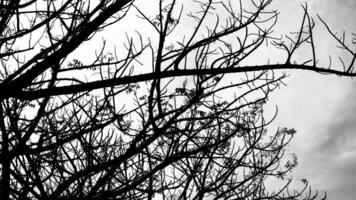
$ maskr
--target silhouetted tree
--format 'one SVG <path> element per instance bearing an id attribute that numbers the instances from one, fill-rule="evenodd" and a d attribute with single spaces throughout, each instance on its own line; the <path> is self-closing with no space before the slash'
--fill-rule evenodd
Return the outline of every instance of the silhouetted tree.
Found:
<path id="1" fill-rule="evenodd" d="M 272 0 L 230 1 L 207 0 L 190 1 L 162 0 L 158 1 L 108 0 L 93 1 L 85 0 L 48 0 L 44 1 L 28 0 L 0 0 L 0 115 L 1 149 L 0 156 L 1 178 L 0 183 L 1 199 L 231 199 L 313 199 L 317 195 L 311 193 L 306 180 L 300 190 L 289 190 L 290 180 L 288 173 L 298 164 L 295 155 L 283 158 L 287 146 L 295 133 L 294 129 L 280 128 L 275 132 L 267 132 L 266 128 L 273 119 L 265 119 L 263 107 L 267 100 L 269 93 L 279 86 L 286 75 L 279 70 L 298 69 L 344 76 L 355 76 L 354 66 L 355 54 L 347 45 L 345 38 L 336 36 L 323 21 L 332 36 L 351 57 L 342 59 L 341 67 L 331 65 L 325 68 L 319 66 L 313 36 L 314 22 L 304 6 L 304 15 L 296 32 L 282 38 L 273 37 L 272 31 L 277 19 L 277 12 L 268 8 Z M 122 30 L 121 34 L 115 36 L 118 41 L 126 39 L 124 44 L 109 51 L 104 40 L 101 50 L 93 56 L 87 56 L 96 50 L 87 48 L 86 43 L 98 41 L 95 37 L 109 28 Z M 266 62 L 253 54 L 263 48 L 265 44 L 282 49 L 287 56 L 277 61 Z M 310 57 L 302 61 L 292 59 L 299 49 L 310 52 Z M 268 185 L 277 180 L 283 185 L 277 188 Z M 140 27 L 135 30 L 129 30 L 134 21 Z"/>

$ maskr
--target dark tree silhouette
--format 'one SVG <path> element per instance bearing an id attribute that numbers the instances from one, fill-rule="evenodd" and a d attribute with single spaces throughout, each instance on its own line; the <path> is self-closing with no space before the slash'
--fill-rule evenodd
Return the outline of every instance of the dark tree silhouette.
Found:
<path id="1" fill-rule="evenodd" d="M 267 126 L 274 119 L 265 119 L 263 107 L 270 92 L 281 85 L 286 76 L 283 71 L 290 69 L 297 69 L 344 76 L 355 76 L 354 65 L 356 54 L 348 45 L 345 36 L 338 36 L 332 32 L 324 21 L 320 20 L 325 25 L 331 36 L 350 57 L 341 59 L 340 65 L 319 66 L 313 33 L 314 21 L 309 15 L 306 7 L 299 27 L 295 27 L 295 32 L 280 38 L 275 37 L 272 32 L 277 19 L 277 11 L 269 9 L 270 0 L 232 1 L 205 0 L 197 1 L 162 0 L 158 1 L 110 0 L 91 1 L 87 0 L 49 0 L 45 1 L 27 0 L 0 0 L 0 130 L 1 134 L 0 163 L 0 199 L 230 199 L 312 199 L 317 196 L 309 188 L 306 180 L 302 180 L 302 188 L 289 189 L 291 181 L 289 173 L 297 164 L 296 156 L 285 155 L 287 146 L 295 133 L 294 129 L 280 128 L 275 132 L 267 132 Z M 122 34 L 116 35 L 116 40 L 127 40 L 122 46 L 116 46 L 109 50 L 108 45 L 104 40 L 100 49 L 86 48 L 87 43 L 98 41 L 97 36 L 108 30 L 120 29 Z M 254 55 L 258 51 L 272 48 L 282 49 L 286 56 L 277 61 L 268 61 Z M 310 54 L 303 60 L 293 60 L 299 49 Z M 141 27 L 130 30 L 133 21 Z M 280 187 L 270 187 L 273 182 L 279 182 Z M 95 56 L 86 56 L 95 51 Z"/>

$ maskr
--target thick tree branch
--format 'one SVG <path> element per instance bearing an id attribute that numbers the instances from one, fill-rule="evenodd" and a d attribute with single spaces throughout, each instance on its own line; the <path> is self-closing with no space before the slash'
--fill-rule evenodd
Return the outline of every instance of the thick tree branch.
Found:
<path id="1" fill-rule="evenodd" d="M 58 87 L 54 87 L 50 89 L 40 89 L 36 91 L 25 91 L 7 90 L 4 88 L 3 90 L 8 92 L 0 94 L 0 98 L 7 98 L 12 97 L 24 100 L 32 100 L 42 98 L 47 96 L 51 96 L 72 94 L 89 91 L 102 88 L 109 87 L 131 84 L 132 83 L 136 83 L 158 79 L 186 76 L 216 75 L 221 74 L 236 73 L 255 72 L 259 71 L 280 70 L 303 70 L 326 74 L 332 74 L 340 76 L 355 77 L 356 73 L 352 72 L 346 72 L 338 70 L 333 69 L 321 68 L 313 66 L 293 64 L 272 64 L 270 65 L 248 66 L 244 67 L 228 68 L 200 69 L 191 69 L 177 70 L 157 72 L 138 75 L 133 75 L 114 79 L 95 81 L 76 85 L 62 86 Z"/>

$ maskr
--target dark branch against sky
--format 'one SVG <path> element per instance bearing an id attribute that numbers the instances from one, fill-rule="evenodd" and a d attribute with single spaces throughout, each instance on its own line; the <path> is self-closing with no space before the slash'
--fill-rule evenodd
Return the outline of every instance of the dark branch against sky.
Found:
<path id="1" fill-rule="evenodd" d="M 285 72 L 292 73 L 298 71 L 288 87 L 282 87 L 281 92 L 288 91 L 272 100 L 283 107 L 289 106 L 290 110 L 280 109 L 283 120 L 279 121 L 301 130 L 301 135 L 294 146 L 302 153 L 301 165 L 312 158 L 323 164 L 327 163 L 324 171 L 341 170 L 334 173 L 339 175 L 334 184 L 317 184 L 316 189 L 327 190 L 333 187 L 331 197 L 343 191 L 346 198 L 352 195 L 350 177 L 346 178 L 346 172 L 352 171 L 355 165 L 352 161 L 355 143 L 353 135 L 355 117 L 353 101 L 356 95 L 350 92 L 356 87 L 337 83 L 340 89 L 330 84 L 339 77 L 347 78 L 356 76 L 354 65 L 356 53 L 334 30 L 333 24 L 322 14 L 326 12 L 321 8 L 320 16 L 311 16 L 310 7 L 318 12 L 318 7 L 328 9 L 336 3 L 325 5 L 325 1 L 316 1 L 300 6 L 300 2 L 277 1 L 273 4 L 280 12 L 265 10 L 271 2 L 267 0 L 258 5 L 253 0 L 236 15 L 234 8 L 220 2 L 194 2 L 198 10 L 194 15 L 188 12 L 187 17 L 195 22 L 171 37 L 170 33 L 178 26 L 183 7 L 195 10 L 186 3 L 181 4 L 182 9 L 173 9 L 175 1 L 162 7 L 162 0 L 155 13 L 147 7 L 127 1 L 103 1 L 92 8 L 79 1 L 67 1 L 59 6 L 69 6 L 69 13 L 57 8 L 54 1 L 46 6 L 54 12 L 46 12 L 48 19 L 38 25 L 46 24 L 44 35 L 32 34 L 48 42 L 31 43 L 32 35 L 27 48 L 11 51 L 19 44 L 8 42 L 39 30 L 35 25 L 30 31 L 20 26 L 20 11 L 8 12 L 19 1 L 12 1 L 0 22 L 0 29 L 3 33 L 0 44 L 5 46 L 0 58 L 12 58 L 2 62 L 0 90 L 1 110 L 1 159 L 2 173 L 1 198 L 9 197 L 10 188 L 14 188 L 12 195 L 26 196 L 30 193 L 36 197 L 43 195 L 49 198 L 59 198 L 63 195 L 85 196 L 89 199 L 99 197 L 123 197 L 133 191 L 140 197 L 152 198 L 154 193 L 166 190 L 170 184 L 163 177 L 168 176 L 178 184 L 182 175 L 187 175 L 179 187 L 186 193 L 191 183 L 195 184 L 197 197 L 202 198 L 214 191 L 217 196 L 238 192 L 237 188 L 252 180 L 261 183 L 256 186 L 249 184 L 243 190 L 252 186 L 261 196 L 274 194 L 265 193 L 263 181 L 269 174 L 283 180 L 298 163 L 294 155 L 284 166 L 280 166 L 280 159 L 295 133 L 294 129 L 280 128 L 271 134 L 270 143 L 259 144 L 266 135 L 268 122 L 264 120 L 262 105 L 266 103 L 271 92 L 285 83 Z M 240 183 L 234 174 L 238 168 L 247 166 L 252 172 Z M 105 38 L 97 45 L 98 38 L 112 34 L 113 42 L 127 40 L 120 48 L 118 57 L 115 46 Z M 234 142 L 243 137 L 246 141 L 240 143 L 246 151 L 240 156 L 229 140 L 236 136 Z M 301 168 L 299 174 L 311 176 L 313 180 L 328 180 L 324 177 L 310 175 L 317 170 Z M 355 4 L 343 0 L 344 6 L 339 8 L 347 15 Z M 16 23 L 9 23 L 18 33 L 5 30 L 8 16 L 13 16 Z M 320 96 L 327 94 L 341 97 L 334 101 L 325 101 Z M 225 11 L 225 14 L 211 14 L 209 10 L 214 6 Z M 170 167 L 174 169 L 189 168 L 180 172 L 179 176 L 173 172 L 165 173 Z M 58 39 L 56 35 L 55 22 L 62 30 L 63 37 Z M 228 187 L 236 187 L 219 195 L 219 187 L 224 190 Z M 224 159 L 224 166 L 217 162 L 216 154 Z M 152 29 L 141 28 L 140 20 L 146 23 Z M 323 83 L 318 77 L 332 73 Z M 352 30 L 354 22 L 350 19 L 345 22 Z M 153 176 L 160 173 L 162 182 L 154 180 Z M 104 31 L 110 25 L 119 32 Z M 348 181 L 346 188 L 340 185 L 343 178 Z M 304 188 L 300 191 L 306 191 L 308 185 L 303 176 Z M 91 48 L 85 48 L 83 44 L 93 42 Z M 41 19 L 40 11 L 35 10 L 36 18 Z M 87 59 L 89 53 L 95 54 L 94 59 Z M 316 167 L 321 166 L 314 161 L 309 166 Z M 26 108 L 33 111 L 28 119 Z M 28 172 L 26 181 L 22 175 L 23 171 Z M 117 131 L 107 132 L 109 125 Z M 136 25 L 138 30 L 130 30 L 131 26 Z M 337 165 L 339 160 L 344 160 L 343 165 Z M 225 175 L 233 180 L 229 184 Z M 222 169 L 219 173 L 212 166 Z M 319 34 L 322 26 L 325 34 Z M 42 184 L 51 188 L 48 192 Z M 272 47 L 280 52 L 269 51 Z M 276 34 L 273 26 L 281 21 L 276 27 Z M 252 154 L 253 160 L 246 159 Z M 73 166 L 68 172 L 67 165 Z M 112 181 L 119 186 L 114 188 Z M 44 178 L 42 171 L 49 177 Z M 222 91 L 233 88 L 237 90 Z M 306 132 L 313 136 L 305 136 Z M 16 67 L 10 67 L 14 62 Z M 327 162 L 320 161 L 329 158 Z"/>
<path id="2" fill-rule="evenodd" d="M 287 87 L 282 88 L 271 95 L 271 107 L 278 105 L 279 111 L 278 120 L 276 120 L 276 125 L 286 125 L 296 128 L 298 132 L 295 139 L 292 143 L 291 148 L 297 155 L 299 159 L 299 165 L 294 174 L 296 179 L 308 178 L 312 186 L 320 190 L 328 192 L 328 199 L 342 199 L 353 200 L 356 195 L 355 186 L 356 178 L 355 174 L 356 166 L 356 112 L 355 108 L 356 96 L 355 97 L 356 86 L 355 79 L 347 80 L 332 76 L 324 77 L 314 74 L 293 72 L 286 82 Z M 329 25 L 336 32 L 341 34 L 345 30 L 347 34 L 356 33 L 356 22 L 352 16 L 355 16 L 356 5 L 356 1 L 350 0 L 332 0 L 328 1 L 318 0 L 307 1 L 310 10 L 315 14 L 319 14 Z M 316 27 L 320 32 L 319 39 L 322 41 L 317 51 L 321 54 L 337 56 L 343 56 L 343 51 L 332 51 L 335 45 L 332 41 L 324 39 L 327 35 L 324 31 L 323 27 Z M 281 19 L 298 15 L 293 4 L 304 3 L 299 1 L 285 3 L 284 1 L 276 1 L 276 6 L 283 8 L 280 13 Z M 281 20 L 281 30 L 287 30 L 293 20 Z"/>

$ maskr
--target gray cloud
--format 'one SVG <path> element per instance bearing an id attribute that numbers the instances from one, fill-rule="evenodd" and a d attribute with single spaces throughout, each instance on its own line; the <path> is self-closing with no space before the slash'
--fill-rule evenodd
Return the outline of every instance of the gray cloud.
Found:
<path id="1" fill-rule="evenodd" d="M 328 192 L 329 199 L 338 199 L 353 200 L 356 195 L 356 142 L 356 91 L 356 83 L 354 80 L 352 89 L 348 91 L 348 94 L 341 100 L 342 104 L 338 105 L 337 109 L 332 113 L 333 117 L 317 134 L 320 138 L 311 149 L 303 155 L 304 163 L 306 163 L 302 172 L 301 172 L 304 176 L 309 177 L 313 185 L 317 189 Z"/>
<path id="2" fill-rule="evenodd" d="M 334 114 L 334 121 L 330 122 L 327 128 L 327 133 L 324 134 L 329 137 L 314 150 L 318 151 L 332 153 L 340 153 L 346 150 L 352 149 L 356 150 L 356 103 L 355 105 L 356 99 L 356 93 L 352 91 L 356 91 L 356 84 L 355 82 L 353 89 L 347 97 L 342 102 L 346 104 L 339 105 L 339 109 Z"/>
<path id="3" fill-rule="evenodd" d="M 297 153 L 299 165 L 293 174 L 295 180 L 307 177 L 313 189 L 317 189 L 321 192 L 326 191 L 329 199 L 355 200 L 356 194 L 356 90 L 356 81 L 345 78 L 338 78 L 334 76 L 325 76 L 308 73 L 293 73 L 287 81 L 288 87 L 277 92 L 274 100 L 279 107 L 278 125 L 295 127 L 298 131 L 291 147 L 291 151 Z M 356 22 L 354 18 L 356 7 L 356 0 L 308 0 L 308 6 L 312 17 L 318 14 L 328 23 L 333 31 L 339 33 L 345 29 L 349 41 L 351 32 L 356 32 Z M 320 63 L 324 60 L 328 61 L 328 55 L 333 56 L 335 67 L 340 65 L 336 62 L 339 56 L 343 56 L 343 52 L 338 50 L 323 26 L 320 25 L 316 27 L 318 44 L 317 53 L 320 57 Z M 292 29 L 295 23 L 289 23 L 291 18 L 299 23 L 298 16 L 302 18 L 302 9 L 298 6 L 306 1 L 288 1 L 277 0 L 277 7 L 281 11 L 280 19 L 282 32 Z"/>

